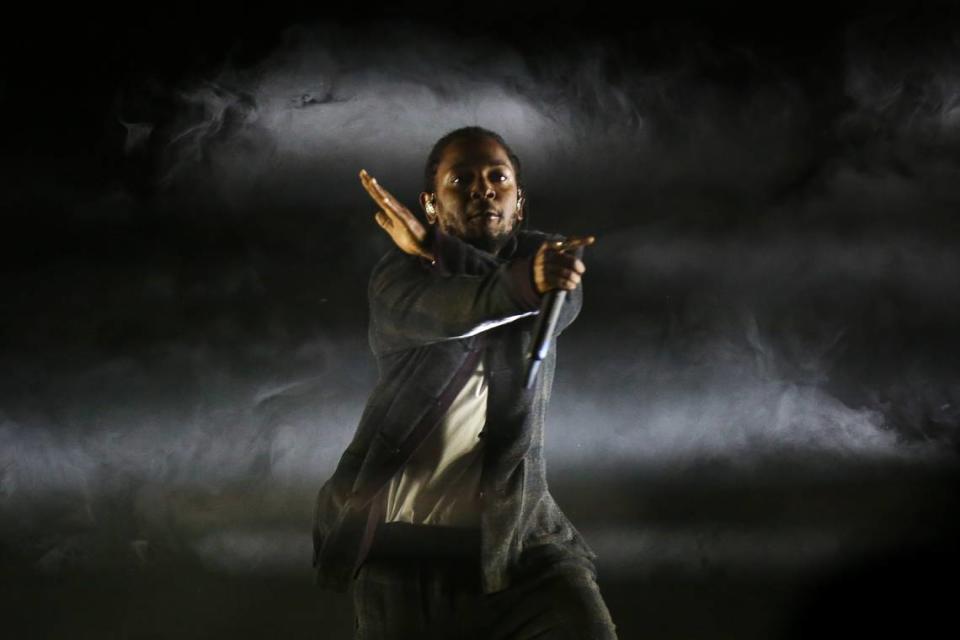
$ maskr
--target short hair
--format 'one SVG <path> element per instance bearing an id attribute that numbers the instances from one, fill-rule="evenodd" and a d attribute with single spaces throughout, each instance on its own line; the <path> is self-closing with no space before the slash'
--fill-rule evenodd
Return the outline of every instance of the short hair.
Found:
<path id="1" fill-rule="evenodd" d="M 519 158 L 499 134 L 479 126 L 470 126 L 454 130 L 441 137 L 434 145 L 427 159 L 424 174 L 424 192 L 435 192 L 436 173 L 443 153 L 447 146 L 456 141 L 464 139 L 488 137 L 498 143 L 506 152 L 514 170 L 516 182 L 519 188 L 523 189 L 521 166 Z"/>

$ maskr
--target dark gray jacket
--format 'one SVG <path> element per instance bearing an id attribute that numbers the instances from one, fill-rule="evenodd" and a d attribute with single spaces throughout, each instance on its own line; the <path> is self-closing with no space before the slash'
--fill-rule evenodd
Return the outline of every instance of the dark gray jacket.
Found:
<path id="1" fill-rule="evenodd" d="M 542 241 L 561 238 L 536 231 L 519 231 L 496 256 L 431 227 L 427 241 L 437 259 L 434 263 L 393 248 L 373 267 L 368 290 L 370 309 L 369 340 L 380 374 L 352 439 L 333 474 L 318 493 L 314 526 L 314 565 L 319 586 L 345 591 L 367 554 L 383 512 L 384 489 L 432 427 L 437 424 L 482 356 L 488 379 L 488 403 L 484 437 L 484 467 L 481 480 L 481 556 L 484 593 L 506 589 L 516 572 L 532 563 L 574 558 L 591 565 L 596 556 L 554 501 L 547 488 L 543 444 L 544 419 L 553 382 L 556 344 L 544 361 L 533 389 L 525 390 L 523 380 L 532 331 L 541 300 L 532 282 L 532 258 Z M 582 285 L 567 294 L 554 336 L 559 335 L 577 316 L 582 305 Z"/>

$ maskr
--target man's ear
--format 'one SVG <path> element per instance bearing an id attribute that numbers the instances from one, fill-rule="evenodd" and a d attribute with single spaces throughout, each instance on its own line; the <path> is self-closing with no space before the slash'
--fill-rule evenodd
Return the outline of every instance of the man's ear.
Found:
<path id="1" fill-rule="evenodd" d="M 523 206 L 525 201 L 524 199 L 522 190 L 518 189 L 517 206 L 517 217 L 519 220 L 523 220 L 524 211 Z"/>
<path id="2" fill-rule="evenodd" d="M 434 204 L 435 202 L 435 195 L 427 192 L 421 192 L 419 199 L 422 207 L 430 224 L 436 224 L 436 212 Z"/>

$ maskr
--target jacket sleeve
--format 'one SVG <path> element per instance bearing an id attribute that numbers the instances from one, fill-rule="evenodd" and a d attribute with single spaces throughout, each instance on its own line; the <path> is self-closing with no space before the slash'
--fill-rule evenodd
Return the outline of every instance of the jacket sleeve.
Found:
<path id="1" fill-rule="evenodd" d="M 371 345 L 375 356 L 441 341 L 467 337 L 539 312 L 542 298 L 533 285 L 533 255 L 524 255 L 508 260 L 484 252 L 455 237 L 432 228 L 427 243 L 436 259 L 432 262 L 405 254 L 395 247 L 376 265 L 370 279 L 368 292 L 371 315 Z M 579 313 L 581 295 L 578 288 L 567 299 L 558 324 L 558 335 Z"/>
<path id="2" fill-rule="evenodd" d="M 457 237 L 441 232 L 437 225 L 430 225 L 425 242 L 426 246 L 436 258 L 432 266 L 441 273 L 471 275 L 484 275 L 495 269 L 506 260 L 473 246 Z"/>
<path id="3" fill-rule="evenodd" d="M 371 275 L 368 292 L 371 322 L 371 347 L 376 355 L 448 340 L 467 337 L 538 312 L 539 299 L 524 294 L 523 278 L 529 278 L 523 263 L 530 260 L 518 259 L 501 263 L 484 275 L 454 274 L 444 272 L 435 265 L 425 266 L 422 259 L 408 256 L 394 250 L 378 263 Z"/>

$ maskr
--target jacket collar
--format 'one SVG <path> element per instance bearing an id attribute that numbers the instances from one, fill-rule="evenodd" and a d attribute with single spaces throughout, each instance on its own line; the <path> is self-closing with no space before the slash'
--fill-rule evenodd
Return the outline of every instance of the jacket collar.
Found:
<path id="1" fill-rule="evenodd" d="M 518 243 L 518 238 L 519 230 L 515 230 L 511 235 L 507 242 L 496 255 L 500 258 L 509 259 L 513 257 L 517 249 Z"/>

